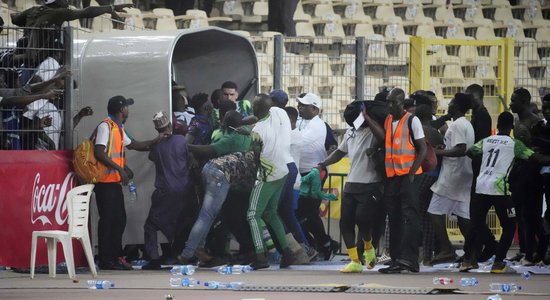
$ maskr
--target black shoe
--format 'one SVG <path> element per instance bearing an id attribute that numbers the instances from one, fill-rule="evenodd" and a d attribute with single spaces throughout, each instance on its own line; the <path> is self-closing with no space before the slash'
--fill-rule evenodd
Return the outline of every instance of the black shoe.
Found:
<path id="1" fill-rule="evenodd" d="M 484 262 L 488 260 L 494 255 L 495 255 L 495 252 L 498 245 L 498 242 L 494 241 L 490 243 L 492 244 L 484 247 L 483 250 L 478 259 L 478 262 Z"/>
<path id="2" fill-rule="evenodd" d="M 418 272 L 418 270 L 413 270 L 410 268 L 406 266 L 401 264 L 396 263 L 391 266 L 386 268 L 379 269 L 379 272 L 385 274 L 404 274 L 414 272 Z"/>
<path id="3" fill-rule="evenodd" d="M 129 267 L 117 261 L 115 262 L 111 262 L 103 264 L 99 264 L 100 271 L 101 270 L 133 270 L 133 269 L 130 265 Z"/>
<path id="4" fill-rule="evenodd" d="M 214 267 L 217 266 L 225 265 L 228 261 L 219 257 L 213 257 L 209 260 L 205 261 L 199 260 L 199 267 L 208 268 Z"/>
<path id="5" fill-rule="evenodd" d="M 149 262 L 142 266 L 141 270 L 161 270 L 161 266 L 160 259 L 152 259 L 154 260 L 150 260 Z"/>
<path id="6" fill-rule="evenodd" d="M 519 252 L 517 253 L 513 257 L 506 259 L 509 261 L 515 262 L 519 262 L 524 256 L 526 254 Z"/>
<path id="7" fill-rule="evenodd" d="M 269 268 L 270 265 L 269 264 L 266 256 L 264 255 L 266 254 L 256 254 L 256 258 L 255 259 L 250 265 L 254 270 Z"/>
<path id="8" fill-rule="evenodd" d="M 184 265 L 197 265 L 198 261 L 199 260 L 195 257 L 190 258 L 186 258 L 186 257 L 182 255 L 178 255 L 176 259 L 177 264 Z"/>
<path id="9" fill-rule="evenodd" d="M 326 260 L 328 261 L 332 259 L 340 249 L 340 243 L 331 239 L 329 245 L 323 247 L 323 248 L 322 252 L 324 256 L 324 260 Z"/>

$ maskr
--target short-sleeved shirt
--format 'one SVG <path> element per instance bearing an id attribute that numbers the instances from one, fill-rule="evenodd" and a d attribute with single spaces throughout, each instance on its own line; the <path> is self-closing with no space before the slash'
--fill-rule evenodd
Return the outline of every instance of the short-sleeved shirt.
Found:
<path id="1" fill-rule="evenodd" d="M 252 189 L 257 176 L 257 163 L 256 163 L 253 151 L 249 151 L 245 152 L 238 152 L 229 154 L 212 159 L 208 162 L 214 165 L 224 173 L 230 185 L 231 189 L 242 190 L 248 191 Z"/>
<path id="2" fill-rule="evenodd" d="M 210 122 L 208 118 L 202 115 L 195 115 L 191 121 L 188 128 L 188 133 L 195 137 L 193 144 L 198 145 L 206 145 L 210 144 L 213 130 L 212 124 Z"/>
<path id="3" fill-rule="evenodd" d="M 473 174 L 471 162 L 470 158 L 466 156 L 460 157 L 443 157 L 441 169 L 439 177 L 437 181 L 431 188 L 433 192 L 453 200 L 465 202 L 470 200 L 471 188 Z M 470 122 L 463 117 L 460 117 L 451 124 L 446 132 L 444 140 L 446 149 L 450 149 L 460 144 L 465 144 L 467 149 L 474 144 L 474 131 Z"/>
<path id="4" fill-rule="evenodd" d="M 258 174 L 258 180 L 265 182 L 271 182 L 283 178 L 288 172 L 286 157 L 290 155 L 290 140 L 291 130 L 290 121 L 285 113 L 285 118 L 281 118 L 281 115 L 269 113 L 268 116 L 257 122 L 252 131 L 257 134 L 257 138 L 261 139 L 262 148 L 260 156 L 261 163 Z M 283 152 L 288 150 L 288 155 Z"/>
<path id="5" fill-rule="evenodd" d="M 341 151 L 347 154 L 350 159 L 350 171 L 347 177 L 346 183 L 370 183 L 381 182 L 382 179 L 374 167 L 375 163 L 367 154 L 367 149 L 374 147 L 377 142 L 370 128 L 360 128 L 358 131 L 353 128 L 349 128 L 346 132 L 338 148 Z"/>
<path id="6" fill-rule="evenodd" d="M 109 140 L 110 131 L 109 126 L 106 122 L 101 122 L 103 123 L 100 123 L 97 129 L 96 139 L 95 141 L 95 145 L 103 145 L 103 146 L 107 147 L 107 144 Z M 126 146 L 130 144 L 132 142 L 122 127 L 123 135 L 123 145 Z M 109 150 L 106 148 L 105 151 L 106 152 Z"/>
<path id="7" fill-rule="evenodd" d="M 515 158 L 526 160 L 529 159 L 534 152 L 519 140 L 510 137 L 506 135 L 493 135 L 478 142 L 472 146 L 469 150 L 472 154 L 476 155 L 483 154 L 480 172 L 476 181 L 476 193 L 490 195 L 510 195 L 508 183 L 508 176 Z"/>
<path id="8" fill-rule="evenodd" d="M 187 147 L 185 137 L 181 135 L 173 135 L 168 138 L 152 146 L 151 150 L 149 154 L 149 158 L 155 165 L 156 169 L 155 184 L 155 188 L 172 192 L 181 192 L 185 191 L 189 180 L 189 175 L 187 159 Z"/>
<path id="9" fill-rule="evenodd" d="M 241 152 L 250 150 L 251 141 L 251 137 L 247 135 L 240 134 L 236 132 L 232 132 L 230 133 L 225 133 L 221 135 L 221 137 L 211 144 L 212 147 L 218 156 L 220 156 L 231 153 L 236 152 Z"/>
<path id="10" fill-rule="evenodd" d="M 52 122 L 50 126 L 43 128 L 43 129 L 46 134 L 53 142 L 55 146 L 55 150 L 59 149 L 59 143 L 63 121 L 58 109 L 54 104 L 50 102 L 46 99 L 38 99 L 27 105 L 27 111 L 22 115 L 32 120 L 35 116 L 41 119 L 45 117 L 52 117 Z M 39 139 L 38 148 L 41 149 L 46 149 L 47 142 L 44 142 Z"/>

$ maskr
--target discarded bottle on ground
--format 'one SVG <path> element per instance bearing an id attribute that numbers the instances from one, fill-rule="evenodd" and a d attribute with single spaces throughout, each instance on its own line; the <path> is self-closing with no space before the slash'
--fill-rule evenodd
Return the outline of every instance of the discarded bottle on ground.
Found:
<path id="1" fill-rule="evenodd" d="M 467 278 L 469 277 L 462 277 L 460 283 L 461 281 L 461 286 L 476 286 L 480 283 L 479 282 L 475 277 Z"/>
<path id="2" fill-rule="evenodd" d="M 187 278 L 171 277 L 169 283 L 171 287 L 193 287 L 197 285 L 200 285 L 200 281 L 192 278 Z"/>
<path id="3" fill-rule="evenodd" d="M 502 297 L 498 294 L 494 294 L 496 295 L 492 295 L 487 298 L 487 300 L 502 300 Z"/>
<path id="4" fill-rule="evenodd" d="M 115 286 L 114 282 L 111 282 L 107 280 L 87 280 L 87 287 L 90 289 L 107 289 L 114 288 Z"/>
<path id="5" fill-rule="evenodd" d="M 522 278 L 525 280 L 529 280 L 531 276 L 531 273 L 529 271 L 526 271 L 522 272 Z"/>
<path id="6" fill-rule="evenodd" d="M 233 274 L 238 274 L 251 272 L 253 270 L 251 266 L 249 265 L 223 265 L 225 266 L 220 266 L 217 270 L 218 273 L 226 275 Z"/>
<path id="7" fill-rule="evenodd" d="M 232 282 L 226 283 L 215 281 L 209 281 L 204 283 L 204 286 L 210 289 L 237 289 L 242 286 L 243 286 L 243 283 L 241 282 Z"/>
<path id="8" fill-rule="evenodd" d="M 137 199 L 137 187 L 134 181 L 132 180 L 130 180 L 128 184 L 128 186 L 130 194 L 130 199 L 129 197 L 130 202 L 135 202 Z"/>
<path id="9" fill-rule="evenodd" d="M 490 286 L 490 291 L 493 292 L 509 293 L 513 293 L 522 290 L 522 287 L 513 283 L 491 283 Z"/>
<path id="10" fill-rule="evenodd" d="M 434 277 L 433 280 L 433 284 L 442 285 L 446 285 L 454 283 L 452 278 L 442 277 Z"/>
<path id="11" fill-rule="evenodd" d="M 175 265 L 177 266 L 173 266 L 170 272 L 174 275 L 191 275 L 195 273 L 196 267 L 192 265 Z"/>

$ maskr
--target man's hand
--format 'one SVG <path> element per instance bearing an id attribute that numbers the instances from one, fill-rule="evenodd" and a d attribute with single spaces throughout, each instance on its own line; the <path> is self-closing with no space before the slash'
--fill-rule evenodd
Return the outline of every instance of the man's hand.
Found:
<path id="1" fill-rule="evenodd" d="M 125 8 L 131 8 L 135 6 L 132 4 L 119 4 L 117 5 L 113 5 L 113 9 L 117 12 L 125 12 L 124 9 Z"/>
<path id="2" fill-rule="evenodd" d="M 56 89 L 52 89 L 48 91 L 43 95 L 45 99 L 53 100 L 59 98 L 59 96 L 63 95 L 64 91 L 62 90 Z"/>
<path id="3" fill-rule="evenodd" d="M 43 118 L 41 118 L 39 123 L 40 129 L 41 129 L 52 126 L 52 117 L 50 116 L 46 116 Z"/>
<path id="4" fill-rule="evenodd" d="M 121 168 L 118 170 L 121 177 L 122 184 L 126 186 L 128 183 L 130 179 L 128 175 L 124 169 Z"/>
<path id="5" fill-rule="evenodd" d="M 62 87 L 64 83 L 65 78 L 69 77 L 71 75 L 71 71 L 65 66 L 64 66 L 60 68 L 59 68 L 56 75 L 51 79 L 57 88 L 58 87 Z"/>
<path id="6" fill-rule="evenodd" d="M 410 183 L 413 183 L 414 182 L 415 174 L 415 173 L 411 171 L 413 170 L 411 170 L 408 175 L 408 179 Z"/>
<path id="7" fill-rule="evenodd" d="M 127 166 L 126 167 L 125 165 L 124 170 L 128 176 L 129 179 L 133 179 L 134 178 L 134 174 L 132 170 Z"/>
<path id="8" fill-rule="evenodd" d="M 91 107 L 89 106 L 87 106 L 83 108 L 78 112 L 78 116 L 81 117 L 89 116 L 93 115 L 93 111 Z"/>

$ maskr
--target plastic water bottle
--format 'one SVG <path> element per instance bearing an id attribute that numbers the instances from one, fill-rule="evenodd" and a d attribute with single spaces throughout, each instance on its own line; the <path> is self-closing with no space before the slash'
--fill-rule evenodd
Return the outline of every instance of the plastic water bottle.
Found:
<path id="1" fill-rule="evenodd" d="M 132 180 L 130 180 L 128 184 L 128 186 L 130 194 L 130 199 L 129 197 L 130 202 L 134 202 L 137 201 L 137 188 L 135 182 Z"/>
<path id="2" fill-rule="evenodd" d="M 531 273 L 529 271 L 526 271 L 522 272 L 522 278 L 525 280 L 529 280 L 531 276 Z"/>
<path id="3" fill-rule="evenodd" d="M 453 283 L 453 279 L 452 278 L 442 277 L 434 277 L 433 280 L 433 284 L 442 285 L 448 285 Z"/>
<path id="4" fill-rule="evenodd" d="M 137 260 L 132 261 L 132 266 L 142 266 L 148 263 L 146 262 L 148 261 L 141 259 Z"/>
<path id="5" fill-rule="evenodd" d="M 487 300 L 502 300 L 502 297 L 498 294 L 494 294 L 496 295 L 492 295 L 487 298 Z"/>
<path id="6" fill-rule="evenodd" d="M 221 266 L 217 269 L 217 273 L 226 275 L 233 274 L 238 274 L 251 272 L 254 269 L 249 265 L 223 265 L 225 266 Z"/>
<path id="7" fill-rule="evenodd" d="M 508 293 L 513 293 L 522 290 L 522 287 L 513 283 L 491 283 L 490 286 L 490 290 L 491 292 Z"/>
<path id="8" fill-rule="evenodd" d="M 173 275 L 191 275 L 195 273 L 196 269 L 196 267 L 192 265 L 176 265 L 175 267 L 174 265 L 170 271 Z"/>
<path id="9" fill-rule="evenodd" d="M 242 286 L 243 286 L 243 283 L 241 282 L 234 282 L 224 283 L 216 281 L 209 281 L 204 283 L 204 286 L 210 289 L 237 289 Z"/>
<path id="10" fill-rule="evenodd" d="M 200 285 L 200 281 L 192 278 L 186 278 L 172 277 L 171 279 L 170 277 L 169 283 L 171 287 L 193 287 L 197 285 Z"/>
<path id="11" fill-rule="evenodd" d="M 87 280 L 87 285 L 89 289 L 107 289 L 114 288 L 115 286 L 114 282 L 111 282 L 107 280 Z"/>
<path id="12" fill-rule="evenodd" d="M 461 278 L 461 286 L 476 286 L 480 283 L 479 282 L 475 277 L 467 278 L 469 277 L 463 277 L 465 278 Z"/>

